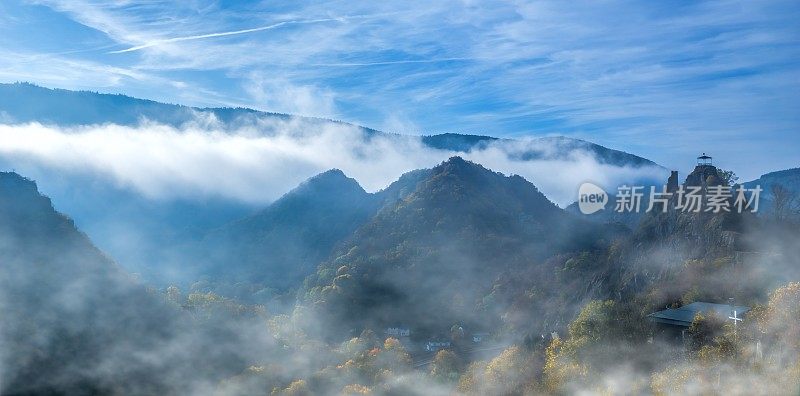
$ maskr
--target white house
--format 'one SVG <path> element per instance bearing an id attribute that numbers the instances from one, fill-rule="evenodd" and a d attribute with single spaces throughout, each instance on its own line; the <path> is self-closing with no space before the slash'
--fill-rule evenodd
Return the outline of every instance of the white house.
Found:
<path id="1" fill-rule="evenodd" d="M 395 337 L 409 337 L 410 335 L 410 329 L 406 328 L 398 327 L 390 327 L 386 329 L 386 333 L 388 336 Z"/>
<path id="2" fill-rule="evenodd" d="M 449 348 L 451 346 L 451 342 L 449 341 L 428 341 L 425 346 L 426 351 L 433 352 L 443 349 Z"/>
<path id="3" fill-rule="evenodd" d="M 472 335 L 472 339 L 473 343 L 480 343 L 487 339 L 491 335 L 488 333 L 478 332 L 480 333 L 473 333 Z"/>

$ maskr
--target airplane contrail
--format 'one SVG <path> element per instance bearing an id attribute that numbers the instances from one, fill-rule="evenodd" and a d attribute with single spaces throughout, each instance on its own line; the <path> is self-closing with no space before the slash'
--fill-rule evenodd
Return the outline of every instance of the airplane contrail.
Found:
<path id="1" fill-rule="evenodd" d="M 357 63 L 324 63 L 312 64 L 312 66 L 331 67 L 350 67 L 373 66 L 403 64 L 426 63 L 453 62 L 458 61 L 467 61 L 476 60 L 476 58 L 466 57 L 453 57 L 449 58 L 438 58 L 430 59 L 408 60 L 381 61 Z"/>
<path id="2" fill-rule="evenodd" d="M 110 54 L 115 54 L 131 52 L 168 43 L 187 41 L 209 38 L 229 36 L 249 33 L 273 29 L 290 24 L 305 24 L 326 22 L 335 21 L 343 21 L 349 18 L 324 18 L 326 19 L 305 20 L 285 21 L 266 26 L 240 30 L 213 33 L 197 35 L 179 37 L 157 40 L 120 50 L 107 52 Z"/>

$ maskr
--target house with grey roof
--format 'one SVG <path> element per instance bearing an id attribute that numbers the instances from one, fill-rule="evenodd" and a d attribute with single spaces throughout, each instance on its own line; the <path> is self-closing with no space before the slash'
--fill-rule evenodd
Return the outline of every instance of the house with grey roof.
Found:
<path id="1" fill-rule="evenodd" d="M 678 308 L 670 308 L 649 314 L 648 319 L 659 326 L 661 335 L 680 341 L 685 339 L 686 331 L 691 325 L 698 312 L 707 317 L 716 317 L 721 320 L 734 322 L 735 325 L 743 320 L 750 308 L 745 306 L 738 306 L 731 304 L 722 304 L 703 302 L 694 302 Z"/>
<path id="2" fill-rule="evenodd" d="M 742 319 L 750 309 L 749 307 L 726 304 L 722 304 L 702 302 L 695 302 L 678 308 L 670 308 L 649 314 L 648 318 L 652 321 L 660 324 L 684 328 L 688 328 L 691 324 L 696 314 L 701 313 L 706 316 L 714 315 L 724 320 L 729 320 Z"/>

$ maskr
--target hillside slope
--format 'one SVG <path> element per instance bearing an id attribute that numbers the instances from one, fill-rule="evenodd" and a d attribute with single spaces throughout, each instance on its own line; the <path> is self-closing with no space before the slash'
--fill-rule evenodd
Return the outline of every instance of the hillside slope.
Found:
<path id="1" fill-rule="evenodd" d="M 311 178 L 264 209 L 252 215 L 226 225 L 213 231 L 203 238 L 201 254 L 209 263 L 205 273 L 213 277 L 252 282 L 261 282 L 275 288 L 295 288 L 329 254 L 335 243 L 349 235 L 377 210 L 377 199 L 363 190 L 354 179 L 349 178 L 336 168 Z"/>
<path id="2" fill-rule="evenodd" d="M 84 234 L 78 231 L 70 219 L 54 210 L 49 199 L 39 194 L 35 183 L 14 173 L 1 172 L 0 177 L 0 344 L 0 394 L 168 394 L 192 388 L 196 381 L 212 380 L 241 369 L 240 353 L 226 348 L 239 342 L 238 338 L 224 327 L 196 326 L 189 316 L 148 291 L 95 247 Z M 221 339 L 226 340 L 226 347 L 216 342 Z M 250 345 L 251 350 L 260 350 L 258 345 Z"/>
<path id="3" fill-rule="evenodd" d="M 485 294 L 493 279 L 503 272 L 538 265 L 553 254 L 588 248 L 602 243 L 605 232 L 598 226 L 583 222 L 554 205 L 529 182 L 518 176 L 505 176 L 458 157 L 454 157 L 434 168 L 404 198 L 385 204 L 373 218 L 358 229 L 308 281 L 307 299 L 345 323 L 359 326 L 414 322 L 416 327 L 433 329 L 445 323 L 476 320 L 476 303 Z"/>

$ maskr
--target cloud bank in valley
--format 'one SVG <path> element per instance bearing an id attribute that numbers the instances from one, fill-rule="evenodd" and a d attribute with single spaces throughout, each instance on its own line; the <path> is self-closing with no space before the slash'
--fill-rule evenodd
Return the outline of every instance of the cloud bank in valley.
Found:
<path id="1" fill-rule="evenodd" d="M 175 127 L 144 121 L 135 127 L 107 124 L 66 128 L 35 123 L 0 125 L 0 161 L 24 174 L 54 174 L 67 177 L 93 175 L 112 182 L 118 187 L 134 190 L 151 199 L 219 197 L 255 204 L 269 203 L 311 176 L 332 168 L 338 168 L 357 180 L 367 191 L 375 191 L 385 187 L 403 173 L 415 169 L 431 167 L 453 155 L 458 155 L 505 174 L 519 174 L 533 183 L 557 204 L 565 205 L 574 200 L 578 184 L 588 180 L 610 187 L 626 181 L 662 177 L 665 170 L 655 167 L 624 167 L 602 164 L 591 152 L 572 150 L 553 159 L 521 160 L 519 154 L 531 151 L 543 153 L 543 158 L 552 158 L 558 148 L 551 142 L 542 140 L 498 141 L 467 153 L 436 149 L 425 145 L 419 137 L 391 135 L 366 135 L 362 129 L 346 124 L 292 118 L 264 120 L 232 130 L 213 120 L 199 118 L 196 122 Z"/>

